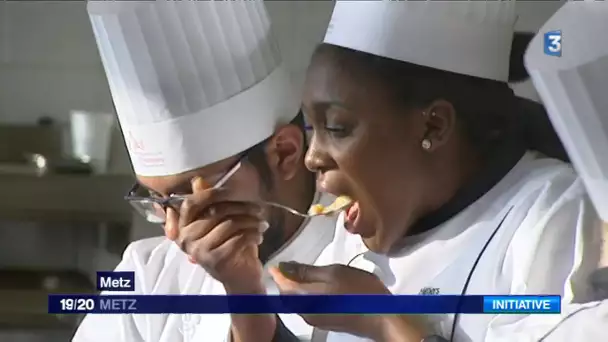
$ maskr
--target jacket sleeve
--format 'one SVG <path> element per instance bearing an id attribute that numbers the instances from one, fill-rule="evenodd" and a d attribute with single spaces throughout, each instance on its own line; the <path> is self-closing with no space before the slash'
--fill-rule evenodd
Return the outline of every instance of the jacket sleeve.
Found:
<path id="1" fill-rule="evenodd" d="M 561 294 L 563 314 L 549 315 L 497 315 L 491 320 L 486 333 L 485 342 L 529 341 L 537 342 L 554 329 L 552 338 L 556 341 L 561 341 L 558 336 L 561 332 L 568 333 L 583 332 L 579 330 L 555 329 L 560 324 L 571 325 L 566 319 L 574 303 L 583 303 L 592 300 L 593 295 L 589 277 L 597 269 L 602 247 L 602 223 L 587 195 L 579 179 L 556 186 L 547 185 L 530 209 L 512 240 L 505 256 L 504 267 L 508 268 L 511 275 L 511 295 Z M 588 340 L 577 337 L 568 341 Z M 579 315 L 585 315 L 582 311 Z"/>
<path id="2" fill-rule="evenodd" d="M 597 342 L 605 341 L 608 330 L 608 300 L 593 302 L 579 305 L 573 304 L 564 309 L 564 318 L 549 331 L 540 341 L 543 342 L 570 342 L 574 341 Z"/>
<path id="3" fill-rule="evenodd" d="M 123 314 L 113 314 L 93 315 L 89 314 L 84 318 L 73 337 L 72 342 L 105 342 L 109 341 L 118 342 L 145 342 L 135 321 L 133 315 Z M 142 294 L 141 286 L 143 279 L 139 279 L 142 272 L 137 272 L 138 256 L 134 243 L 128 246 L 123 254 L 123 258 L 115 270 L 120 271 L 135 272 L 135 292 L 123 292 L 101 293 L 105 294 L 120 295 L 118 294 L 133 295 Z"/>

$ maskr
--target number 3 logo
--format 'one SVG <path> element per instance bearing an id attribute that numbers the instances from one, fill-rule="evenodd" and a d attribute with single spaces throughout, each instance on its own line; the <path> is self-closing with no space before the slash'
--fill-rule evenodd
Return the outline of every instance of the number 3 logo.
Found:
<path id="1" fill-rule="evenodd" d="M 562 32 L 559 30 L 555 31 L 551 31 L 544 34 L 544 52 L 546 55 L 560 57 L 562 53 Z"/>
<path id="2" fill-rule="evenodd" d="M 561 35 L 549 35 L 548 37 L 550 41 L 548 48 L 551 52 L 557 52 L 561 51 Z"/>

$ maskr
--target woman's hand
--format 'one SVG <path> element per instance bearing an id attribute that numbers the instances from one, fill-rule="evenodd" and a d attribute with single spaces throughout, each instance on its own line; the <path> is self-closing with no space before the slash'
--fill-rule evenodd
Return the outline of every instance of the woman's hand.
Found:
<path id="1" fill-rule="evenodd" d="M 374 275 L 365 271 L 343 265 L 333 265 L 320 267 L 290 262 L 279 264 L 279 268 L 270 271 L 282 294 L 342 295 L 347 294 L 391 294 L 381 281 Z M 417 342 L 421 340 L 423 333 L 405 318 L 392 315 L 335 315 L 301 315 L 308 324 L 324 330 L 349 333 L 355 335 L 372 339 L 376 341 L 413 341 Z"/>

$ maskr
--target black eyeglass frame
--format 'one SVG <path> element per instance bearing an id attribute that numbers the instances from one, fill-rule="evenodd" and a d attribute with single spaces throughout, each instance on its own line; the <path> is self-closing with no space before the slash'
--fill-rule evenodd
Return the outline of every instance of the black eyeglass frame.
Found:
<path id="1" fill-rule="evenodd" d="M 142 186 L 136 182 L 131 188 L 128 193 L 124 196 L 124 200 L 128 201 L 134 208 L 136 203 L 154 203 L 159 205 L 166 212 L 167 208 L 171 207 L 179 211 L 179 208 L 183 202 L 187 197 L 187 195 L 171 195 L 166 198 L 160 198 L 148 196 L 139 196 L 135 195 L 136 191 Z M 225 177 L 240 163 L 244 163 L 247 159 L 248 154 L 249 150 L 241 155 L 222 175 L 220 179 Z"/>

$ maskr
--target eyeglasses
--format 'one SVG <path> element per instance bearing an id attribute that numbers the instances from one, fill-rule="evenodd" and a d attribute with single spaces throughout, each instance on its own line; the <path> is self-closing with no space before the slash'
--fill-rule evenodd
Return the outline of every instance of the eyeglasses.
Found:
<path id="1" fill-rule="evenodd" d="M 137 194 L 143 189 L 139 183 L 135 183 L 124 198 L 134 207 L 136 211 L 142 215 L 148 222 L 160 224 L 164 224 L 166 221 L 166 216 L 167 208 L 170 207 L 179 212 L 181 206 L 187 196 L 185 195 L 171 195 L 165 198 L 161 198 L 148 196 L 141 196 Z M 238 170 L 246 159 L 247 154 L 245 153 L 224 173 L 215 184 L 212 188 L 218 188 L 224 185 Z"/>

